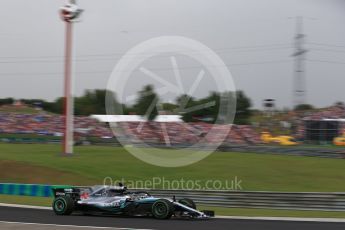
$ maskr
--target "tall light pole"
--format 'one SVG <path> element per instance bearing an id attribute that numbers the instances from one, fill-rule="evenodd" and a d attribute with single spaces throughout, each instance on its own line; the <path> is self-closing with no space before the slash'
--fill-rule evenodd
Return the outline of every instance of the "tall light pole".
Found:
<path id="1" fill-rule="evenodd" d="M 74 102 L 72 90 L 73 77 L 72 72 L 72 56 L 73 58 L 72 49 L 72 39 L 73 41 L 72 26 L 73 24 L 78 18 L 83 11 L 77 5 L 75 0 L 71 0 L 64 6 L 60 8 L 60 14 L 62 19 L 66 24 L 66 33 L 65 56 L 65 61 L 64 84 L 64 126 L 63 149 L 63 154 L 68 155 L 73 154 L 74 130 L 73 126 L 74 116 Z"/>

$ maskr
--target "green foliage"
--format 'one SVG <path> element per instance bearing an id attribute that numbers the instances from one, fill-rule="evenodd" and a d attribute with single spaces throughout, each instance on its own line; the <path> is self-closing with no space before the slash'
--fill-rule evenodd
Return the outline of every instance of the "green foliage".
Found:
<path id="1" fill-rule="evenodd" d="M 41 108 L 46 111 L 54 113 L 61 113 L 62 109 L 62 106 L 60 108 L 60 104 L 62 105 L 62 98 L 58 98 L 56 101 L 52 102 L 48 102 L 44 100 L 40 99 L 21 99 L 19 100 L 30 107 L 34 108 L 36 107 Z"/>
<path id="2" fill-rule="evenodd" d="M 138 94 L 138 98 L 136 102 L 133 107 L 133 110 L 136 114 L 144 116 L 149 120 L 154 120 L 155 118 L 158 114 L 157 106 L 159 99 L 158 95 L 154 92 L 154 87 L 151 85 L 147 85 L 143 87 L 143 88 Z"/>
<path id="3" fill-rule="evenodd" d="M 294 109 L 296 111 L 302 111 L 309 110 L 313 110 L 314 108 L 312 105 L 308 104 L 301 104 L 297 105 Z"/>
<path id="4" fill-rule="evenodd" d="M 101 114 L 106 114 L 105 107 L 105 101 L 106 91 L 104 90 L 95 90 L 93 91 L 87 90 L 83 96 L 75 98 L 75 114 L 80 115 Z"/>
<path id="5" fill-rule="evenodd" d="M 83 96 L 77 97 L 74 98 L 74 111 L 75 115 L 83 115 L 87 116 L 93 114 L 106 114 L 105 103 L 105 99 L 107 92 L 106 90 L 96 90 L 92 91 L 88 89 Z M 47 102 L 43 100 L 22 100 L 25 104 L 32 105 L 39 105 L 43 109 L 50 112 L 59 114 L 63 114 L 64 98 L 60 97 L 53 102 Z M 117 103 L 116 98 L 114 98 L 114 103 Z"/>
<path id="6" fill-rule="evenodd" d="M 177 100 L 178 110 L 182 116 L 184 121 L 187 122 L 204 121 L 202 122 L 214 123 L 220 120 L 222 117 L 218 117 L 220 110 L 221 99 L 223 99 L 223 103 L 228 103 L 221 106 L 227 106 L 233 99 L 234 101 L 233 94 L 234 93 L 228 92 L 220 94 L 216 92 L 212 92 L 209 96 L 197 100 L 187 95 L 180 96 Z M 237 101 L 236 114 L 234 122 L 236 124 L 248 124 L 251 113 L 250 109 L 251 105 L 250 99 L 241 91 L 237 91 L 236 94 Z"/>
<path id="7" fill-rule="evenodd" d="M 191 112 L 187 112 L 186 113 L 185 108 L 190 108 L 196 105 L 197 105 L 197 101 L 192 97 L 188 95 L 181 95 L 181 96 L 177 98 L 177 106 L 178 106 L 175 111 L 175 112 L 182 115 L 182 119 L 186 122 L 189 122 L 194 121 L 193 116 L 193 111 Z"/>
<path id="8" fill-rule="evenodd" d="M 62 97 L 59 98 L 58 98 L 53 102 L 48 102 L 43 100 L 39 100 L 40 104 L 39 107 L 40 107 L 44 110 L 52 113 L 61 114 L 63 113 L 63 105 L 64 101 Z M 27 100 L 22 100 L 24 103 L 29 104 L 25 101 Z M 36 99 L 34 103 L 38 101 Z M 36 104 L 37 106 L 37 103 Z"/>
<path id="9" fill-rule="evenodd" d="M 13 104 L 14 103 L 14 99 L 12 98 L 3 98 L 5 99 L 0 99 L 0 106 L 4 105 Z"/>
<path id="10" fill-rule="evenodd" d="M 197 100 L 187 95 L 183 95 L 177 99 L 178 109 L 179 113 L 182 114 L 182 117 L 185 122 L 201 121 L 210 123 L 214 123 L 216 122 L 219 110 L 220 96 L 218 93 L 212 92 L 210 95 L 204 98 Z"/>
<path id="11" fill-rule="evenodd" d="M 178 105 L 171 103 L 162 103 L 162 108 L 164 111 L 168 111 L 174 113 L 174 112 L 178 107 Z"/>
<path id="12" fill-rule="evenodd" d="M 249 124 L 249 120 L 251 115 L 251 109 L 250 111 L 251 103 L 251 102 L 249 98 L 245 95 L 243 91 L 238 91 L 236 94 L 237 103 L 236 104 L 237 106 L 235 119 L 234 123 L 237 124 Z"/>
<path id="13" fill-rule="evenodd" d="M 110 96 L 114 99 L 110 102 L 114 105 L 115 109 L 114 114 L 136 114 L 144 116 L 153 121 L 158 114 L 157 104 L 158 106 L 159 98 L 152 85 L 145 85 L 142 90 L 138 92 L 138 97 L 136 103 L 132 106 L 127 106 L 118 102 L 114 93 L 104 90 L 87 90 L 82 96 L 74 98 L 74 109 L 75 115 L 81 115 L 88 116 L 92 114 L 106 114 L 106 95 Z M 176 104 L 170 103 L 163 103 L 159 106 L 165 111 L 168 111 L 173 114 L 181 114 L 185 122 L 194 122 L 201 121 L 211 123 L 217 122 L 219 112 L 220 108 L 221 100 L 225 99 L 226 102 L 233 100 L 233 93 L 229 92 L 223 93 L 211 92 L 206 98 L 196 99 L 188 95 L 181 95 L 176 100 Z M 250 115 L 251 115 L 250 108 L 251 104 L 249 98 L 241 91 L 237 91 L 237 104 L 235 122 L 237 124 L 248 124 Z M 64 99 L 61 97 L 52 102 L 48 102 L 40 99 L 22 99 L 21 101 L 30 106 L 35 107 L 40 107 L 44 110 L 52 113 L 63 114 Z M 5 104 L 13 104 L 13 98 L 7 98 L 5 99 L 0 99 L 0 105 Z"/>

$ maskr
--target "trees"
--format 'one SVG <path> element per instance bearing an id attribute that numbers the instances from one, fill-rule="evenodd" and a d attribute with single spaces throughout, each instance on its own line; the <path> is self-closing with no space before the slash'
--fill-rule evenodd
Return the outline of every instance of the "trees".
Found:
<path id="1" fill-rule="evenodd" d="M 198 100 L 188 95 L 183 95 L 177 99 L 177 103 L 179 107 L 178 107 L 184 121 L 187 122 L 200 121 L 210 123 L 215 123 L 217 119 L 219 108 L 220 99 L 220 95 L 216 92 L 212 92 L 208 97 L 202 98 Z"/>
<path id="2" fill-rule="evenodd" d="M 182 115 L 182 119 L 186 122 L 201 121 L 209 123 L 214 123 L 221 118 L 223 122 L 228 122 L 222 118 L 218 116 L 221 108 L 220 107 L 222 97 L 225 97 L 226 102 L 233 100 L 233 92 L 225 92 L 221 94 L 216 92 L 211 92 L 209 96 L 197 100 L 188 95 L 184 95 L 180 96 L 177 100 L 177 104 L 179 107 Z M 251 113 L 250 109 L 251 105 L 250 99 L 241 91 L 236 92 L 237 103 L 236 110 L 236 114 L 234 122 L 236 124 L 248 124 Z M 227 106 L 226 104 L 222 106 Z M 233 109 L 232 107 L 228 109 Z"/>
<path id="3" fill-rule="evenodd" d="M 75 111 L 75 115 L 81 115 L 88 116 L 92 114 L 106 114 L 105 98 L 107 94 L 113 95 L 113 100 L 110 102 L 116 107 L 115 114 L 135 114 L 144 116 L 149 120 L 154 120 L 158 113 L 157 106 L 159 102 L 159 98 L 152 85 L 146 85 L 138 92 L 138 96 L 134 105 L 132 106 L 121 104 L 116 100 L 115 93 L 104 90 L 87 90 L 81 97 L 75 97 L 75 101 L 74 105 Z M 196 122 L 200 121 L 210 123 L 215 123 L 220 120 L 224 123 L 232 122 L 226 120 L 226 116 L 222 117 L 219 117 L 219 110 L 224 108 L 220 108 L 220 104 L 225 101 L 229 106 L 228 102 L 233 100 L 234 92 L 225 92 L 221 93 L 215 92 L 211 92 L 208 96 L 198 99 L 188 95 L 181 95 L 176 99 L 176 103 L 164 103 L 160 104 L 161 109 L 171 114 L 177 114 L 182 115 L 182 119 L 186 122 Z M 251 105 L 250 99 L 241 91 L 236 92 L 237 102 L 236 114 L 234 124 L 248 124 L 251 113 L 250 109 Z M 63 105 L 64 101 L 62 97 L 61 97 L 52 102 L 37 99 L 31 100 L 23 100 L 24 103 L 34 106 L 39 106 L 46 111 L 59 114 L 63 114 Z M 9 98 L 10 99 L 0 99 L 0 105 L 13 103 L 13 99 Z M 234 113 L 234 108 L 229 109 Z"/>
<path id="4" fill-rule="evenodd" d="M 92 114 L 106 114 L 105 101 L 105 97 L 108 91 L 99 89 L 94 91 L 88 90 L 82 96 L 74 98 L 74 115 L 81 115 L 88 116 Z M 34 105 L 38 103 L 40 104 L 40 107 L 46 111 L 59 114 L 63 114 L 64 98 L 60 97 L 53 102 L 49 102 L 42 100 L 23 100 L 23 102 L 29 105 Z M 118 103 L 115 97 L 114 95 L 114 103 Z"/>
<path id="5" fill-rule="evenodd" d="M 197 105 L 197 101 L 192 97 L 188 95 L 184 94 L 185 95 L 182 95 L 176 99 L 177 106 L 175 110 L 173 111 L 176 112 L 178 114 L 182 115 L 182 119 L 186 122 L 190 122 L 194 121 L 194 119 L 193 117 L 196 112 L 197 111 L 192 111 L 188 112 L 187 108 L 190 108 Z"/>
<path id="6" fill-rule="evenodd" d="M 90 91 L 92 90 L 87 90 L 83 96 L 75 98 L 75 114 L 80 115 L 101 114 L 106 114 L 105 107 L 105 102 L 106 90 L 98 90 Z"/>
<path id="7" fill-rule="evenodd" d="M 294 109 L 296 111 L 302 111 L 315 109 L 314 108 L 312 105 L 308 104 L 301 104 L 297 105 Z"/>
<path id="8" fill-rule="evenodd" d="M 13 104 L 14 103 L 14 99 L 12 98 L 3 98 L 5 99 L 0 99 L 0 106 L 4 105 Z"/>
<path id="9" fill-rule="evenodd" d="M 102 114 L 106 114 L 106 104 L 105 99 L 107 94 L 111 94 L 113 98 L 114 99 L 110 102 L 114 104 L 114 106 L 118 106 L 119 104 L 114 93 L 106 90 L 102 90 L 98 89 L 93 91 L 89 90 L 86 91 L 83 96 L 75 98 L 75 114 L 78 115 L 83 115 Z"/>
<path id="10" fill-rule="evenodd" d="M 133 107 L 133 110 L 136 114 L 144 116 L 149 120 L 154 120 L 155 118 L 158 114 L 157 106 L 159 99 L 158 95 L 154 92 L 154 87 L 151 85 L 145 85 L 142 90 L 138 92 L 138 98 L 136 102 Z"/>
<path id="11" fill-rule="evenodd" d="M 243 91 L 237 91 L 236 94 L 237 103 L 236 104 L 236 114 L 234 122 L 236 124 L 249 124 L 249 119 L 251 115 L 251 109 L 250 111 L 251 103 L 251 102 L 249 98 L 245 95 Z"/>

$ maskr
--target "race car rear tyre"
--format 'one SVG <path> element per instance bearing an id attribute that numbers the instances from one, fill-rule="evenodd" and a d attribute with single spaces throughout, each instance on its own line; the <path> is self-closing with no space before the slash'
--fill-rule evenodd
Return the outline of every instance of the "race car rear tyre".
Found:
<path id="1" fill-rule="evenodd" d="M 53 204 L 52 206 L 55 213 L 55 214 L 60 215 L 69 215 L 73 212 L 74 208 L 74 203 L 73 199 L 67 196 L 62 196 L 54 199 Z"/>
<path id="2" fill-rule="evenodd" d="M 174 212 L 174 208 L 173 204 L 169 201 L 165 199 L 160 199 L 156 201 L 155 201 L 153 205 L 152 206 L 152 215 L 157 219 L 168 219 L 172 216 Z"/>
<path id="3" fill-rule="evenodd" d="M 196 209 L 196 205 L 194 201 L 191 199 L 187 198 L 182 198 L 184 199 L 180 199 L 178 202 L 186 206 L 191 208 Z"/>

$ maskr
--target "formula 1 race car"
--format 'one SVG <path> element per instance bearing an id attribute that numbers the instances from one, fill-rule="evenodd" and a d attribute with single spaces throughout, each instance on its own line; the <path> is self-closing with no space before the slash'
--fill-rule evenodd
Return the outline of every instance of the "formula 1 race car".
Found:
<path id="1" fill-rule="evenodd" d="M 88 215 L 93 214 L 119 215 L 132 216 L 152 216 L 158 219 L 168 219 L 173 216 L 178 217 L 183 217 L 205 219 L 215 216 L 213 211 L 198 211 L 194 202 L 190 199 L 186 198 L 176 201 L 175 197 L 171 198 L 159 198 L 151 196 L 147 191 L 129 191 L 125 186 L 119 185 L 121 186 L 107 186 L 81 187 L 57 187 L 53 188 L 53 193 L 55 198 L 52 204 L 52 208 L 57 215 L 69 215 L 73 212 L 77 212 Z"/>

